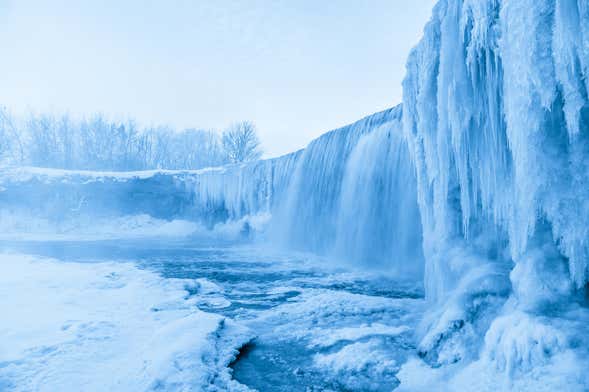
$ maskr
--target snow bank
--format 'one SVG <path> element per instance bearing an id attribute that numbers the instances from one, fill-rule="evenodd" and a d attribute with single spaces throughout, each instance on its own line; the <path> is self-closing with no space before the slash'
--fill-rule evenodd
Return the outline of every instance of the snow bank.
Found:
<path id="1" fill-rule="evenodd" d="M 460 363 L 433 368 L 416 358 L 412 359 L 403 365 L 397 376 L 401 382 L 400 391 L 427 391 L 436 390 L 459 391 L 548 391 L 562 390 L 582 392 L 589 389 L 589 377 L 586 370 L 589 363 L 589 354 L 587 347 L 589 312 L 574 306 L 559 317 L 548 315 L 534 315 L 516 310 L 509 311 L 494 320 L 485 337 L 483 348 L 478 359 L 468 364 Z"/>
<path id="2" fill-rule="evenodd" d="M 191 221 L 175 219 L 170 221 L 154 218 L 145 214 L 128 216 L 104 217 L 83 216 L 76 220 L 53 221 L 49 219 L 21 212 L 8 211 L 0 211 L 0 219 L 2 230 L 0 234 L 0 240 L 43 240 L 47 241 L 62 240 L 99 240 L 153 238 L 177 238 L 193 236 L 206 236 L 211 234 L 201 225 Z"/>
<path id="3" fill-rule="evenodd" d="M 328 372 L 330 376 L 339 380 L 339 385 L 348 390 L 376 391 L 393 388 L 397 385 L 395 375 L 399 368 L 398 363 L 391 356 L 387 349 L 378 341 L 369 341 L 367 342 L 358 342 L 347 345 L 337 352 L 326 354 L 317 354 L 314 359 L 315 366 L 318 368 Z M 383 381 L 389 379 L 394 380 L 388 385 L 383 385 Z"/>
<path id="4" fill-rule="evenodd" d="M 164 279 L 128 264 L 114 263 L 86 264 L 67 263 L 12 254 L 3 254 L 0 258 L 0 306 L 3 310 L 3 321 L 0 326 L 0 389 L 23 391 L 81 390 L 90 391 L 120 390 L 129 391 L 162 390 L 226 390 L 231 382 L 226 366 L 249 336 L 219 316 L 202 312 L 195 308 L 201 283 L 184 280 Z M 185 286 L 191 287 L 196 294 L 190 296 Z"/>

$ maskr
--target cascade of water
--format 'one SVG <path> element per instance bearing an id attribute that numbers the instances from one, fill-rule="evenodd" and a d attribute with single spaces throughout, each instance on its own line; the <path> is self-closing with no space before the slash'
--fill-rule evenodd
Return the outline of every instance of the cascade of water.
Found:
<path id="1" fill-rule="evenodd" d="M 343 180 L 339 206 L 337 213 L 335 243 L 333 252 L 337 257 L 363 267 L 384 269 L 400 276 L 418 277 L 422 275 L 423 263 L 421 225 L 417 203 L 415 175 L 406 144 L 402 137 L 397 120 L 390 126 L 381 127 L 361 138 L 348 159 Z"/>
<path id="2" fill-rule="evenodd" d="M 367 117 L 352 124 L 330 132 L 313 141 L 305 150 L 275 159 L 209 171 L 198 176 L 195 185 L 195 204 L 201 208 L 200 215 L 213 218 L 215 222 L 221 220 L 237 220 L 245 216 L 267 213 L 272 215 L 267 238 L 292 248 L 311 251 L 364 268 L 379 268 L 393 273 L 420 278 L 423 268 L 423 259 L 421 241 L 421 226 L 417 202 L 415 173 L 402 132 L 402 110 L 399 106 Z"/>

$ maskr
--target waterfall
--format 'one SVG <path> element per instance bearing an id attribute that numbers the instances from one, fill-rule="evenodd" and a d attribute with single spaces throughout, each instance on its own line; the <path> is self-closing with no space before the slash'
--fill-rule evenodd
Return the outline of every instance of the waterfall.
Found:
<path id="1" fill-rule="evenodd" d="M 283 201 L 276 210 L 272 221 L 273 233 L 279 233 L 279 240 L 287 246 L 333 257 L 338 261 L 365 268 L 377 268 L 401 275 L 420 276 L 423 264 L 421 248 L 421 229 L 417 204 L 415 174 L 402 133 L 401 118 L 402 110 L 399 106 L 370 116 L 350 125 L 330 132 L 313 141 L 303 152 L 298 162 Z"/>

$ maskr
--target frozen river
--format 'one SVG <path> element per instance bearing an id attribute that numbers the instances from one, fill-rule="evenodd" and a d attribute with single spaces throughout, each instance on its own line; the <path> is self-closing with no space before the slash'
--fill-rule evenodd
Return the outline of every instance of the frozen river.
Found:
<path id="1" fill-rule="evenodd" d="M 11 252 L 32 254 L 39 258 L 50 258 L 68 265 L 100 265 L 106 262 L 132 266 L 139 271 L 156 275 L 164 282 L 183 282 L 189 305 L 207 314 L 213 314 L 235 326 L 234 330 L 246 335 L 246 339 L 219 337 L 215 345 L 241 342 L 235 359 L 227 363 L 231 370 L 227 373 L 239 383 L 221 384 L 212 375 L 198 381 L 204 385 L 187 385 L 191 390 L 238 389 L 243 385 L 259 391 L 365 391 L 390 391 L 399 384 L 395 374 L 415 349 L 413 333 L 423 305 L 422 290 L 418 285 L 397 281 L 379 272 L 360 272 L 334 268 L 329 261 L 308 255 L 265 250 L 252 246 L 171 240 L 166 242 L 150 241 L 95 241 L 5 242 L 1 246 Z M 19 367 L 14 365 L 9 373 L 4 362 L 4 374 L 0 363 L 0 378 L 6 385 L 18 379 Z M 158 313 L 158 306 L 151 306 L 151 313 Z M 33 364 L 26 370 L 35 373 Z M 163 305 L 161 310 L 166 310 L 170 305 Z"/>

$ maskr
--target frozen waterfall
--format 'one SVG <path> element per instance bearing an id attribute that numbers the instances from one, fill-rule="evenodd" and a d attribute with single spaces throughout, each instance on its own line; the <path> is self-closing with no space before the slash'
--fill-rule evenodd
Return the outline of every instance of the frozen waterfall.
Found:
<path id="1" fill-rule="evenodd" d="M 478 390 L 495 389 L 502 374 L 506 389 L 556 388 L 562 376 L 573 390 L 589 390 L 589 339 L 588 283 L 589 279 L 589 0 L 439 0 L 422 39 L 409 57 L 402 104 L 323 135 L 298 152 L 272 159 L 195 171 L 160 171 L 119 174 L 6 168 L 0 175 L 0 220 L 4 223 L 23 213 L 45 221 L 126 215 L 145 215 L 166 221 L 182 219 L 210 229 L 233 223 L 262 241 L 319 254 L 347 265 L 381 270 L 403 277 L 423 279 L 429 307 L 418 331 L 418 358 L 400 371 L 401 387 L 418 389 L 424 369 L 452 369 L 445 376 L 450 389 L 467 384 Z"/>
<path id="2" fill-rule="evenodd" d="M 589 274 L 589 100 L 589 3 L 584 0 L 473 0 L 440 0 L 420 42 L 409 57 L 404 85 L 403 121 L 405 134 L 416 167 L 418 195 L 423 230 L 426 296 L 437 305 L 424 322 L 420 353 L 427 362 L 437 365 L 475 359 L 488 360 L 515 380 L 518 373 L 535 369 L 538 381 L 543 375 L 561 372 L 555 366 L 560 361 L 567 361 L 566 373 L 581 389 L 587 378 L 574 375 L 581 363 L 586 363 L 585 340 L 588 331 L 570 320 L 575 319 L 587 320 L 585 293 Z"/>

